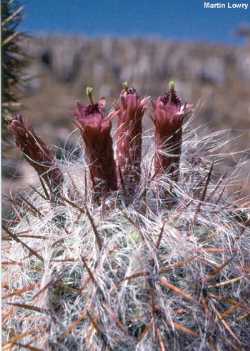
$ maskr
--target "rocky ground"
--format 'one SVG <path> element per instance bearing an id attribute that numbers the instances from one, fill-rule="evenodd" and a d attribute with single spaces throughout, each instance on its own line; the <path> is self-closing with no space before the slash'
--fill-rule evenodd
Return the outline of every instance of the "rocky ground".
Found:
<path id="1" fill-rule="evenodd" d="M 174 79 L 179 93 L 184 99 L 199 106 L 196 121 L 198 125 L 205 123 L 213 130 L 229 128 L 242 133 L 242 137 L 236 141 L 238 150 L 250 147 L 250 44 L 239 47 L 221 46 L 202 43 L 184 43 L 174 42 L 157 39 L 118 39 L 106 38 L 92 39 L 85 37 L 57 37 L 45 37 L 25 39 L 22 44 L 30 58 L 30 64 L 24 73 L 25 80 L 23 85 L 22 110 L 24 116 L 30 120 L 37 131 L 49 144 L 63 145 L 70 132 L 74 129 L 72 122 L 72 113 L 76 99 L 84 99 L 84 88 L 88 85 L 94 86 L 96 96 L 107 96 L 109 107 L 114 103 L 119 93 L 122 81 L 127 81 L 136 87 L 139 93 L 155 97 L 166 90 L 167 81 Z M 8 193 L 10 189 L 16 189 L 29 181 L 37 181 L 30 168 L 23 163 L 19 152 L 14 150 L 11 138 L 6 136 L 3 146 L 3 191 Z M 244 174 L 244 181 L 248 180 L 249 172 L 249 161 Z M 250 161 L 250 151 L 245 156 L 246 160 Z"/>

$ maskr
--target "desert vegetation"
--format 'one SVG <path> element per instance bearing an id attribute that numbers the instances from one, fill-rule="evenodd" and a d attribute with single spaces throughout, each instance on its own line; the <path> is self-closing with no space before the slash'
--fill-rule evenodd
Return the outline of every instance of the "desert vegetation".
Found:
<path id="1" fill-rule="evenodd" d="M 141 96 L 138 90 L 125 82 L 115 104 L 97 96 L 92 88 L 87 87 L 85 101 L 77 102 L 73 116 L 78 138 L 78 157 L 61 149 L 61 158 L 38 136 L 26 119 L 19 114 L 12 117 L 9 128 L 18 147 L 37 174 L 37 185 L 26 189 L 11 199 L 13 212 L 11 218 L 4 223 L 3 252 L 3 316 L 4 350 L 162 350 L 248 350 L 250 341 L 249 270 L 250 254 L 249 206 L 246 197 L 231 190 L 241 179 L 239 175 L 247 160 L 243 153 L 232 170 L 223 174 L 219 173 L 220 165 L 234 152 L 225 153 L 224 146 L 229 142 L 225 131 L 210 133 L 203 126 L 195 127 L 193 119 L 197 108 L 179 97 L 174 82 L 170 82 L 166 92 L 157 97 Z M 149 129 L 143 130 L 143 120 L 149 118 L 153 121 Z"/>

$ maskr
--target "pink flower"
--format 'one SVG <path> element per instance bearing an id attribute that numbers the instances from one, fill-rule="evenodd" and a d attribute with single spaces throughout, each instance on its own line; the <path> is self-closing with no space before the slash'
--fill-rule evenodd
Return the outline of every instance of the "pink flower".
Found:
<path id="1" fill-rule="evenodd" d="M 34 168 L 40 177 L 45 181 L 48 186 L 52 195 L 58 193 L 63 182 L 63 176 L 59 168 L 55 164 L 55 157 L 53 153 L 47 146 L 35 133 L 31 127 L 24 122 L 23 118 L 19 113 L 10 121 L 9 129 L 15 137 L 16 144 L 22 151 L 26 159 Z"/>
<path id="2" fill-rule="evenodd" d="M 100 99 L 98 103 L 94 103 L 91 95 L 92 89 L 88 94 L 91 100 L 90 105 L 85 105 L 77 103 L 75 114 L 76 120 L 85 144 L 86 152 L 89 164 L 89 168 L 94 190 L 95 193 L 101 195 L 117 189 L 116 168 L 115 165 L 113 148 L 111 134 L 111 121 L 109 116 L 106 116 L 104 111 L 105 105 L 105 99 Z"/>
<path id="3" fill-rule="evenodd" d="M 182 104 L 181 99 L 177 96 L 173 82 L 170 86 L 169 90 L 165 95 L 158 97 L 156 101 L 153 105 L 153 120 L 155 127 L 155 145 L 156 149 L 154 163 L 156 175 L 161 175 L 165 173 L 171 174 L 173 180 L 177 181 L 179 173 L 179 164 L 181 152 L 182 136 L 182 126 L 184 118 L 187 115 L 191 112 L 192 105 Z"/>
<path id="4" fill-rule="evenodd" d="M 142 119 L 149 100 L 149 98 L 141 99 L 134 88 L 128 88 L 127 84 L 122 91 L 120 97 L 120 103 L 115 113 L 118 117 L 118 122 L 116 135 L 117 143 L 116 155 L 119 180 L 119 185 L 125 188 L 127 196 L 132 196 L 136 190 L 136 188 L 140 181 L 141 169 L 142 139 Z"/>

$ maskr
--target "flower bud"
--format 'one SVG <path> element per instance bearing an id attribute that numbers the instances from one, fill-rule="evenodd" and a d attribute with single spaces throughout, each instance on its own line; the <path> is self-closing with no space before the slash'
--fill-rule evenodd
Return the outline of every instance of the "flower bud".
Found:
<path id="1" fill-rule="evenodd" d="M 104 110 L 105 106 L 105 99 L 100 99 L 98 103 L 94 103 L 92 96 L 92 91 L 87 90 L 91 95 L 91 103 L 88 105 L 77 103 L 75 114 L 76 120 L 85 144 L 86 154 L 88 160 L 88 164 L 95 194 L 101 195 L 102 194 L 106 194 L 117 189 L 116 169 L 115 165 L 113 147 L 111 135 L 111 122 L 109 116 L 105 116 Z"/>
<path id="2" fill-rule="evenodd" d="M 174 84 L 170 83 L 169 91 L 164 95 L 157 98 L 156 102 L 153 105 L 153 120 L 155 127 L 155 157 L 154 159 L 155 175 L 161 175 L 166 173 L 171 175 L 172 180 L 177 181 L 179 174 L 179 165 L 181 152 L 182 136 L 182 128 L 184 117 L 191 112 L 192 105 L 182 104 L 181 100 L 177 95 L 175 89 Z"/>
<path id="3" fill-rule="evenodd" d="M 115 113 L 118 117 L 118 122 L 116 136 L 117 144 L 116 155 L 119 178 L 119 187 L 123 186 L 125 192 L 126 192 L 125 196 L 129 197 L 133 196 L 140 181 L 141 169 L 142 143 L 142 120 L 149 98 L 141 99 L 134 88 L 128 88 L 127 84 L 124 84 L 124 88 L 121 93 L 120 98 L 120 102 L 116 112 Z"/>
<path id="4" fill-rule="evenodd" d="M 45 182 L 48 186 L 52 195 L 55 195 L 60 189 L 63 182 L 63 176 L 60 170 L 55 163 L 55 155 L 39 137 L 35 133 L 31 127 L 24 122 L 23 118 L 20 114 L 16 114 L 14 118 L 10 121 L 9 128 L 10 132 L 14 135 L 16 144 L 22 151 L 26 160 L 31 164 L 38 174 Z"/>

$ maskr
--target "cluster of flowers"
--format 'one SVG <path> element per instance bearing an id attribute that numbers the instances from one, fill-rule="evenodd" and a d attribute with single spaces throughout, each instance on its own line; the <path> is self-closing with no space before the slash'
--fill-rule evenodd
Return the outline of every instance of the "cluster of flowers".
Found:
<path id="1" fill-rule="evenodd" d="M 85 144 L 86 154 L 95 198 L 103 197 L 116 190 L 122 191 L 127 198 L 135 193 L 137 187 L 140 182 L 142 150 L 142 119 L 147 109 L 151 108 L 153 121 L 155 128 L 155 140 L 154 177 L 167 173 L 174 181 L 178 181 L 179 166 L 182 138 L 182 126 L 184 117 L 191 112 L 192 106 L 188 104 L 183 104 L 181 100 L 176 94 L 174 82 L 170 82 L 168 92 L 152 101 L 150 97 L 140 98 L 135 89 L 130 87 L 125 82 L 121 92 L 119 102 L 115 109 L 108 113 L 105 112 L 106 100 L 102 98 L 95 102 L 93 96 L 93 89 L 88 87 L 86 91 L 90 103 L 86 105 L 77 102 L 75 112 L 76 123 L 80 131 Z M 10 129 L 15 137 L 16 143 L 22 150 L 26 158 L 35 169 L 42 180 L 46 183 L 50 190 L 51 198 L 55 197 L 58 193 L 63 182 L 63 176 L 59 168 L 55 164 L 55 156 L 42 140 L 36 135 L 30 126 L 26 125 L 21 115 L 16 115 L 10 123 Z M 114 155 L 113 142 L 111 135 L 112 121 L 117 118 L 116 143 L 116 155 Z"/>

